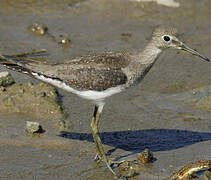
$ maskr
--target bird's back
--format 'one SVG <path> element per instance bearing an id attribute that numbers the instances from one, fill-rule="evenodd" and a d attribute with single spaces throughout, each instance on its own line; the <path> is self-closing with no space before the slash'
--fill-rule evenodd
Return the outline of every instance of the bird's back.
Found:
<path id="1" fill-rule="evenodd" d="M 86 90 L 103 91 L 109 88 L 124 84 L 127 82 L 127 77 L 123 70 L 123 68 L 127 67 L 130 62 L 130 58 L 129 54 L 123 53 L 106 52 L 102 54 L 85 56 L 66 61 L 63 63 L 57 64 L 53 64 L 45 62 L 33 61 L 21 58 L 9 58 L 8 60 L 12 61 L 14 64 L 18 64 L 19 72 L 21 67 L 26 69 L 29 74 L 36 73 L 39 75 L 42 75 L 48 78 L 56 79 L 75 89 L 82 91 L 82 90 Z M 5 65 L 8 66 L 8 64 Z"/>

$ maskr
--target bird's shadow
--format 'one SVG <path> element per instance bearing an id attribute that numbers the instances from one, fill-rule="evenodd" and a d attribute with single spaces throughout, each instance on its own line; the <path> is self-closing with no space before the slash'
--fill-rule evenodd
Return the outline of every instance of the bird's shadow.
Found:
<path id="1" fill-rule="evenodd" d="M 111 146 L 115 149 L 119 148 L 128 151 L 132 153 L 136 153 L 140 152 L 146 148 L 149 148 L 153 152 L 162 151 L 166 151 L 181 148 L 199 142 L 211 140 L 211 133 L 207 132 L 197 132 L 185 130 L 169 129 L 150 129 L 146 130 L 123 131 L 110 132 L 99 133 L 103 144 Z M 59 136 L 66 138 L 79 140 L 82 141 L 86 141 L 93 142 L 92 134 L 88 133 L 77 133 L 62 131 Z"/>

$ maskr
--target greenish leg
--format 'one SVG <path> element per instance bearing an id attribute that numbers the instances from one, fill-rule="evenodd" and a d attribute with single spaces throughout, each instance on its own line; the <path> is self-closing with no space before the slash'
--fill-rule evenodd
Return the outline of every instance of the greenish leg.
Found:
<path id="1" fill-rule="evenodd" d="M 94 113 L 93 115 L 91 124 L 90 124 L 93 137 L 94 141 L 96 145 L 97 154 L 96 157 L 103 160 L 106 164 L 110 171 L 115 175 L 117 174 L 112 170 L 111 165 L 112 163 L 111 162 L 106 155 L 103 148 L 99 135 L 98 124 L 99 126 L 99 121 L 104 104 L 100 104 L 102 105 L 96 105 L 95 108 Z"/>
<path id="2" fill-rule="evenodd" d="M 95 106 L 94 112 L 91 123 L 90 125 L 94 141 L 96 145 L 96 149 L 97 153 L 95 157 L 95 160 L 100 160 L 102 159 L 102 155 L 100 150 L 98 141 L 96 140 L 99 138 L 94 138 L 97 136 L 98 132 L 98 126 L 96 129 L 96 121 L 98 110 L 98 106 Z"/>

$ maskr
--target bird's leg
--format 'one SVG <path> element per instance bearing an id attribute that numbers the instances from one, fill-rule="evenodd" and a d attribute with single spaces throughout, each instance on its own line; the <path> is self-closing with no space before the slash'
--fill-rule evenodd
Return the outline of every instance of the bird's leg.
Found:
<path id="1" fill-rule="evenodd" d="M 97 160 L 97 161 L 102 159 L 102 155 L 100 149 L 99 150 L 99 146 L 98 139 L 100 139 L 96 137 L 97 135 L 97 133 L 99 138 L 98 127 L 97 128 L 95 124 L 96 124 L 96 120 L 99 106 L 98 108 L 98 106 L 95 106 L 94 112 L 91 123 L 90 125 L 94 141 L 96 145 L 96 149 L 97 153 L 94 159 Z"/>
<path id="2" fill-rule="evenodd" d="M 103 109 L 103 104 L 99 105 L 96 105 L 95 108 L 94 113 L 93 115 L 91 125 L 90 123 L 92 133 L 94 140 L 94 141 L 96 145 L 97 153 L 96 157 L 102 159 L 106 164 L 110 171 L 115 175 L 116 175 L 116 174 L 111 167 L 111 162 L 108 158 L 105 153 L 100 139 L 99 134 L 98 126 L 101 113 Z"/>

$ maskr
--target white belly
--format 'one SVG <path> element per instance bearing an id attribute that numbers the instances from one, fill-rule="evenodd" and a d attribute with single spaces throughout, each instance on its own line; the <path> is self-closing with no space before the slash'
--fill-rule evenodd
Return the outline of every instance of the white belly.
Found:
<path id="1" fill-rule="evenodd" d="M 50 84 L 54 86 L 62 89 L 75 94 L 85 99 L 91 100 L 95 102 L 101 102 L 106 98 L 114 94 L 119 93 L 124 89 L 124 86 L 122 85 L 120 85 L 116 87 L 112 87 L 107 89 L 103 91 L 88 90 L 80 91 L 71 87 L 67 85 L 63 82 L 55 79 L 48 78 L 42 75 L 37 74 L 39 73 L 34 73 L 33 71 L 32 75 L 36 78 L 42 81 Z"/>

